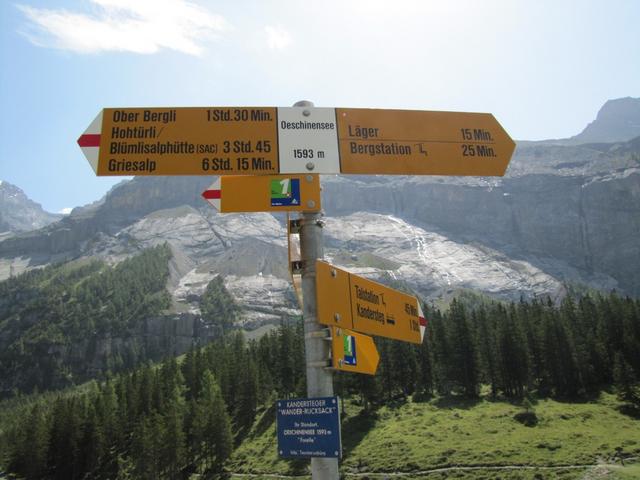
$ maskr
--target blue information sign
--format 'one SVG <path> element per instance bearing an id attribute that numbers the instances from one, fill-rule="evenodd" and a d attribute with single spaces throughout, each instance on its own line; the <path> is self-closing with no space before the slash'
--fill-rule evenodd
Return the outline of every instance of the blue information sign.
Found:
<path id="1" fill-rule="evenodd" d="M 322 397 L 318 398 L 305 398 L 282 400 L 277 400 L 277 427 L 279 456 L 286 458 L 312 458 L 316 457 L 327 458 L 331 457 L 336 458 L 341 456 L 340 420 L 339 416 L 338 397 Z"/>

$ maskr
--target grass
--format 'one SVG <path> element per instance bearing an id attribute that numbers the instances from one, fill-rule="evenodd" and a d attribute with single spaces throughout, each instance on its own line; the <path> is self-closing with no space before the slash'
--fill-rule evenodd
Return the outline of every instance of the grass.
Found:
<path id="1" fill-rule="evenodd" d="M 613 475 L 612 479 L 622 480 L 640 479 L 640 465 L 633 465 L 617 466 L 618 465 L 609 467 Z"/>
<path id="2" fill-rule="evenodd" d="M 528 428 L 513 418 L 523 408 L 507 402 L 482 399 L 476 402 L 452 399 L 438 399 L 423 403 L 406 402 L 394 407 L 383 407 L 372 415 L 364 415 L 354 402 L 346 400 L 342 431 L 344 455 L 340 463 L 340 471 L 348 477 L 383 478 L 385 473 L 404 472 L 403 478 L 484 478 L 488 479 L 533 478 L 581 478 L 590 465 L 619 456 L 637 456 L 640 452 L 640 421 L 624 415 L 618 411 L 619 404 L 613 395 L 605 393 L 591 402 L 568 403 L 547 399 L 539 400 L 535 406 L 538 424 Z M 308 462 L 280 460 L 276 455 L 276 435 L 272 408 L 262 414 L 247 438 L 233 455 L 228 471 L 240 473 L 303 475 L 307 473 Z M 633 475 L 639 473 L 633 465 L 620 470 L 620 475 Z M 472 470 L 455 469 L 439 472 L 426 472 L 452 467 L 476 468 Z M 496 469 L 510 466 L 527 466 L 526 470 Z M 568 468 L 573 465 L 584 466 L 579 468 Z"/>

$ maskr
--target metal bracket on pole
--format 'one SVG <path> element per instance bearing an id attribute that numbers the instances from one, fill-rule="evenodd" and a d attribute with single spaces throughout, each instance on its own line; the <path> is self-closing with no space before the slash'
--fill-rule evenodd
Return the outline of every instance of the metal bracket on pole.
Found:
<path id="1" fill-rule="evenodd" d="M 301 274 L 305 267 L 305 262 L 301 260 L 297 260 L 299 261 L 292 261 L 290 265 L 292 274 Z"/>
<path id="2" fill-rule="evenodd" d="M 301 223 L 301 219 L 292 219 L 294 220 L 289 220 L 289 233 L 292 234 L 300 234 Z"/>
<path id="3" fill-rule="evenodd" d="M 307 366 L 313 368 L 320 368 L 325 369 L 329 368 L 333 365 L 332 364 L 330 359 L 329 359 L 321 361 L 307 363 Z"/>
<path id="4" fill-rule="evenodd" d="M 321 338 L 326 340 L 330 340 L 332 339 L 330 331 L 330 329 L 326 328 L 328 329 L 313 331 L 314 332 L 309 332 L 304 335 L 304 338 Z"/>

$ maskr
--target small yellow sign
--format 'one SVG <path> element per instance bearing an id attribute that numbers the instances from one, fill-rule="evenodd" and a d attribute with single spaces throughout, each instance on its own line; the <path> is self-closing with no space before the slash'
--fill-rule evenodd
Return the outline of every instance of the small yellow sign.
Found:
<path id="1" fill-rule="evenodd" d="M 515 143 L 491 114 L 460 112 L 336 108 L 336 114 L 341 165 L 341 173 L 348 174 L 454 175 L 500 176 L 504 174 L 515 148 Z"/>
<path id="2" fill-rule="evenodd" d="M 320 179 L 318 175 L 305 174 L 301 175 L 253 176 L 219 176 L 210 187 L 202 193 L 203 198 L 221 213 L 298 211 L 306 211 L 315 212 L 321 209 Z"/>
<path id="3" fill-rule="evenodd" d="M 353 274 L 322 261 L 316 261 L 316 287 L 318 306 L 318 321 L 323 324 L 350 329 L 367 334 L 395 339 L 420 344 L 423 340 L 426 327 L 426 320 L 419 302 L 417 298 L 381 284 Z"/>
<path id="4" fill-rule="evenodd" d="M 375 345 L 372 337 L 346 329 L 331 326 L 332 346 L 332 365 L 334 369 L 350 372 L 375 375 L 380 357 Z"/>

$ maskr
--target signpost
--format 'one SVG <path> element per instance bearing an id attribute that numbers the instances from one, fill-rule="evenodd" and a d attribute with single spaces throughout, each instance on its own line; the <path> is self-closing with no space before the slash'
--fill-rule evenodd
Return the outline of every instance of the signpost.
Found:
<path id="1" fill-rule="evenodd" d="M 339 458 L 342 454 L 340 431 L 340 418 L 338 404 L 338 397 L 302 398 L 277 401 L 277 427 L 278 449 L 279 456 L 285 458 Z"/>
<path id="2" fill-rule="evenodd" d="M 419 302 L 417 298 L 348 272 L 322 261 L 316 261 L 318 312 L 318 321 L 323 324 L 346 328 L 367 334 L 395 339 L 418 344 L 422 343 L 426 327 L 426 320 Z"/>
<path id="3" fill-rule="evenodd" d="M 491 114 L 430 111 L 302 107 L 266 107 L 114 108 L 105 108 L 78 139 L 78 143 L 98 176 L 160 175 L 264 175 L 318 173 L 333 174 L 454 175 L 503 176 L 516 145 Z"/>
<path id="4" fill-rule="evenodd" d="M 277 401 L 278 449 L 281 457 L 310 459 L 313 480 L 339 479 L 338 462 L 341 452 L 338 398 L 334 397 L 331 368 L 344 371 L 374 375 L 380 358 L 372 338 L 364 334 L 376 335 L 418 344 L 422 343 L 427 325 L 419 301 L 414 297 L 322 262 L 323 246 L 319 174 L 458 175 L 503 176 L 516 145 L 491 114 L 400 110 L 314 108 L 311 102 L 302 101 L 289 108 L 260 107 L 108 108 L 102 110 L 77 141 L 97 176 L 192 175 L 213 175 L 220 176 L 202 196 L 221 212 L 287 211 L 289 263 L 297 298 L 303 308 L 307 398 Z M 297 221 L 288 221 L 290 211 L 302 212 Z M 323 325 L 328 325 L 331 332 L 331 351 Z"/>
<path id="5" fill-rule="evenodd" d="M 209 202 L 215 209 L 222 213 L 296 211 L 321 211 L 321 199 L 319 175 L 307 174 L 305 175 L 250 176 L 219 176 L 210 187 L 202 193 L 203 198 Z"/>
<path id="6" fill-rule="evenodd" d="M 372 338 L 368 336 L 350 330 L 331 326 L 332 349 L 332 367 L 335 369 L 349 372 L 375 375 L 380 357 Z"/>

